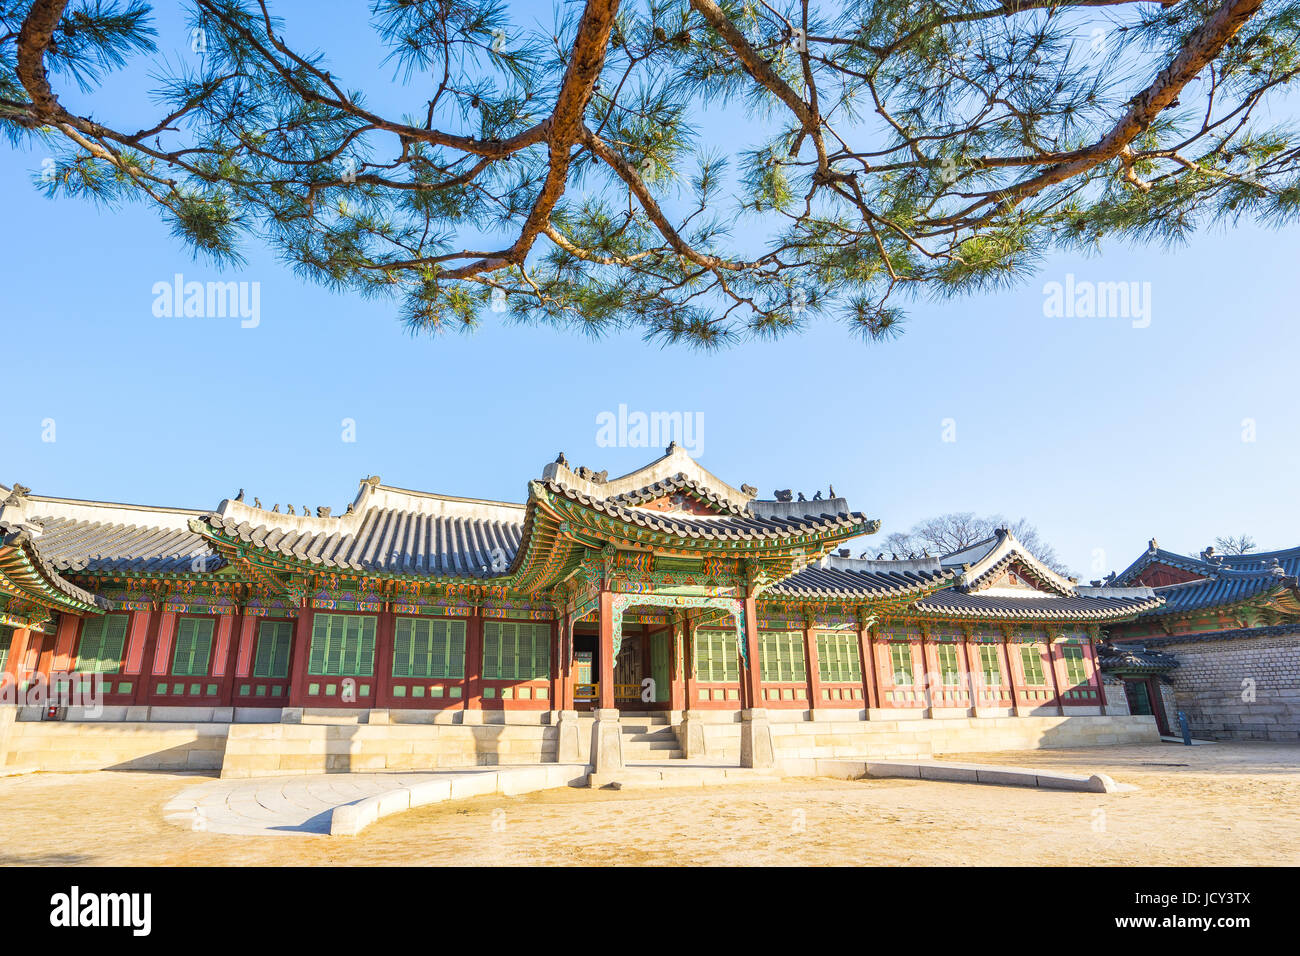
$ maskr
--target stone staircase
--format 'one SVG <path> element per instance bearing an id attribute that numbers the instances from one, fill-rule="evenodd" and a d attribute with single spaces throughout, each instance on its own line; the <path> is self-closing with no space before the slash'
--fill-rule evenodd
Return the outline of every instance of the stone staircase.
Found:
<path id="1" fill-rule="evenodd" d="M 684 759 L 684 755 L 667 714 L 659 712 L 632 713 L 624 712 L 620 717 L 624 761 L 628 763 L 643 762 L 658 762 Z"/>

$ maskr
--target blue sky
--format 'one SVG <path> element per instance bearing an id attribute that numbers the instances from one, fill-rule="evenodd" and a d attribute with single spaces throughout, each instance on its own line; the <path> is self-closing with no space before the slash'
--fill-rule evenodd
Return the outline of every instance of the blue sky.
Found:
<path id="1" fill-rule="evenodd" d="M 1097 258 L 1050 256 L 1037 276 L 999 295 L 911 306 L 907 332 L 892 344 L 864 345 L 833 321 L 814 325 L 804 334 L 708 354 L 646 345 L 634 334 L 591 341 L 560 332 L 502 326 L 493 314 L 474 336 L 412 337 L 400 325 L 394 304 L 338 295 L 302 281 L 265 249 L 249 246 L 246 266 L 223 273 L 189 259 L 148 207 L 106 210 L 74 200 L 47 201 L 31 183 L 45 152 L 39 147 L 24 153 L 0 149 L 6 228 L 0 231 L 6 398 L 0 414 L 0 483 L 20 481 L 42 494 L 209 508 L 242 486 L 265 503 L 343 507 L 364 475 L 377 474 L 388 484 L 474 497 L 524 500 L 527 482 L 563 449 L 571 462 L 622 474 L 658 456 L 662 447 L 598 448 L 596 416 L 619 409 L 697 413 L 703 423 L 700 462 L 729 482 L 813 492 L 830 484 L 856 508 L 883 520 L 882 535 L 947 510 L 1027 516 L 1085 580 L 1127 565 L 1155 534 L 1164 547 L 1195 552 L 1221 534 L 1251 533 L 1264 549 L 1300 545 L 1300 518 L 1294 505 L 1300 425 L 1295 409 L 1299 235 L 1250 227 L 1206 232 L 1175 250 L 1111 245 Z M 188 279 L 260 282 L 261 323 L 242 329 L 237 319 L 155 318 L 153 285 L 180 272 Z M 1045 318 L 1044 283 L 1075 280 L 1150 282 L 1151 325 L 1136 329 L 1128 318 Z M 392 74 L 363 43 L 338 44 L 361 26 L 342 18 L 305 23 L 293 4 L 279 7 L 305 40 L 329 49 L 354 83 L 387 83 Z M 147 83 L 137 70 L 95 104 L 96 116 L 144 118 L 129 96 Z M 177 58 L 188 53 L 183 25 L 163 19 L 159 47 Z M 381 97 L 409 104 L 409 92 L 392 88 Z M 355 421 L 355 441 L 344 441 L 344 419 Z"/>

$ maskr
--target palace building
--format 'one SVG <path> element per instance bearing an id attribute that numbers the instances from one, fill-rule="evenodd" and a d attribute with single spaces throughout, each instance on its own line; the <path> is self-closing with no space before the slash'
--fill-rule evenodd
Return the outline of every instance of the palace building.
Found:
<path id="1" fill-rule="evenodd" d="M 1133 576 L 1122 585 L 1082 586 L 1042 565 L 1006 531 L 954 554 L 915 560 L 852 557 L 847 543 L 875 533 L 880 525 L 838 497 L 762 500 L 750 485 L 733 488 L 672 445 L 661 458 L 622 478 L 570 467 L 562 455 L 528 483 L 524 503 L 495 502 L 401 489 L 367 478 L 343 513 L 261 507 L 240 494 L 207 511 L 48 498 L 17 484 L 0 492 L 0 666 L 12 703 L 0 765 L 48 761 L 57 748 L 84 752 L 64 765 L 219 767 L 228 774 L 564 761 L 617 769 L 626 761 L 707 758 L 759 767 L 791 759 L 1156 740 L 1155 716 L 1137 716 L 1098 666 L 1105 633 L 1142 624 L 1167 603 L 1157 582 Z M 103 744 L 107 758 L 52 741 L 73 735 Z M 47 702 L 32 695 L 42 685 L 55 692 Z"/>
<path id="2" fill-rule="evenodd" d="M 1161 549 L 1153 538 L 1146 552 L 1112 580 L 1116 583 L 1151 587 L 1161 604 L 1108 629 L 1112 644 L 1104 646 L 1100 660 L 1104 671 L 1123 680 L 1131 713 L 1154 715 L 1162 733 L 1179 733 L 1177 714 L 1184 713 L 1194 736 L 1222 740 L 1300 741 L 1300 564 L 1300 548 L 1261 553 L 1226 555 L 1207 547 L 1198 557 Z"/>

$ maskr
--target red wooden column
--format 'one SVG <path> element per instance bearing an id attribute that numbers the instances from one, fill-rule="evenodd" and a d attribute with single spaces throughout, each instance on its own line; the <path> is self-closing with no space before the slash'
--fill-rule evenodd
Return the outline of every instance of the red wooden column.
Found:
<path id="1" fill-rule="evenodd" d="M 137 677 L 133 701 L 134 705 L 147 705 L 150 693 L 153 674 L 153 662 L 164 615 L 161 602 L 154 602 L 150 613 L 144 640 L 136 660 L 132 652 L 127 654 L 126 672 Z"/>
<path id="2" fill-rule="evenodd" d="M 942 677 L 937 659 L 937 653 L 930 635 L 929 624 L 921 623 L 920 628 L 920 664 L 916 682 L 921 690 L 923 706 L 931 711 L 934 706 L 934 686 L 942 686 Z"/>
<path id="3" fill-rule="evenodd" d="M 378 617 L 376 633 L 375 668 L 375 707 L 380 709 L 389 707 L 391 703 L 392 672 L 394 648 L 395 615 L 391 610 L 391 604 L 385 601 L 384 610 Z"/>
<path id="4" fill-rule="evenodd" d="M 75 658 L 75 651 L 80 624 L 82 619 L 71 614 L 61 614 L 55 639 L 55 649 L 51 665 L 51 672 L 57 672 L 66 673 L 71 671 Z"/>
<path id="5" fill-rule="evenodd" d="M 973 641 L 973 631 L 968 627 L 963 627 L 961 631 L 962 635 L 962 648 L 966 659 L 967 677 L 967 683 L 971 698 L 971 709 L 979 706 L 985 689 L 983 678 L 983 666 L 979 651 L 980 645 Z"/>
<path id="6" fill-rule="evenodd" d="M 821 700 L 821 682 L 819 668 L 819 657 L 818 653 L 815 628 L 811 622 L 807 622 L 803 632 L 807 670 L 807 679 L 810 711 L 817 708 Z"/>
<path id="7" fill-rule="evenodd" d="M 483 619 L 478 608 L 466 622 L 465 674 L 464 679 L 464 710 L 478 712 L 482 710 L 482 679 L 483 647 L 482 643 L 483 629 Z"/>
<path id="8" fill-rule="evenodd" d="M 1087 664 L 1092 670 L 1092 677 L 1098 697 L 1098 702 L 1103 715 L 1107 713 L 1106 706 L 1106 698 L 1102 672 L 1100 668 L 1097 650 L 1099 629 L 1093 627 L 1089 632 L 1089 641 L 1086 647 L 1086 658 Z"/>
<path id="9" fill-rule="evenodd" d="M 613 593 L 603 589 L 599 593 L 598 601 L 599 605 L 599 691 L 598 708 L 603 709 L 615 709 L 614 686 L 613 620 Z"/>
<path id="10" fill-rule="evenodd" d="M 233 680 L 248 678 L 251 674 L 255 645 L 256 635 L 261 618 L 244 613 L 240 618 L 234 657 L 234 663 L 231 669 Z"/>
<path id="11" fill-rule="evenodd" d="M 668 631 L 670 660 L 670 684 L 669 705 L 671 711 L 680 711 L 684 709 L 685 696 L 683 635 L 687 627 L 683 620 L 672 620 L 670 616 L 669 633 Z"/>
<path id="12" fill-rule="evenodd" d="M 879 684 L 879 671 L 876 662 L 875 640 L 871 633 L 873 623 L 860 622 L 858 629 L 858 641 L 861 664 L 861 671 L 867 710 L 880 708 L 881 694 Z"/>
<path id="13" fill-rule="evenodd" d="M 211 676 L 219 679 L 219 703 L 224 706 L 233 706 L 233 685 L 234 661 L 233 654 L 242 625 L 242 613 L 233 615 L 221 615 L 216 622 L 215 646 L 212 658 Z"/>
<path id="14" fill-rule="evenodd" d="M 684 692 L 685 700 L 683 710 L 688 711 L 694 709 L 698 699 L 698 692 L 695 656 L 695 627 L 694 622 L 687 611 L 683 616 L 682 626 L 683 632 L 683 655 L 682 659 Z"/>
<path id="15" fill-rule="evenodd" d="M 1010 629 L 1004 629 L 1004 639 L 1002 644 L 1007 666 L 1007 677 L 1011 692 L 1013 710 L 1018 717 L 1024 683 L 1018 650 L 1018 644 L 1013 641 Z"/>
<path id="16" fill-rule="evenodd" d="M 310 657 L 311 640 L 314 616 L 314 610 L 308 606 L 304 606 L 299 609 L 293 644 L 289 706 L 294 707 L 304 707 L 307 684 L 307 674 Z"/>
<path id="17" fill-rule="evenodd" d="M 1064 694 L 1063 689 L 1065 683 L 1059 670 L 1064 666 L 1058 643 L 1054 643 L 1052 632 L 1046 631 L 1046 651 L 1049 665 L 1047 669 L 1050 675 L 1050 681 L 1053 692 L 1058 713 L 1064 713 Z"/>
<path id="18" fill-rule="evenodd" d="M 8 655 L 4 669 L 0 674 L 0 681 L 8 684 L 7 691 L 13 701 L 18 702 L 18 694 L 24 678 L 25 665 L 28 649 L 31 643 L 31 631 L 26 628 L 20 628 L 13 631 Z M 6 676 L 10 679 L 4 682 Z"/>
<path id="19" fill-rule="evenodd" d="M 758 623 L 755 597 L 745 597 L 744 602 L 744 636 L 749 666 L 742 678 L 742 707 L 747 709 L 762 708 L 761 681 L 761 669 L 759 657 Z"/>

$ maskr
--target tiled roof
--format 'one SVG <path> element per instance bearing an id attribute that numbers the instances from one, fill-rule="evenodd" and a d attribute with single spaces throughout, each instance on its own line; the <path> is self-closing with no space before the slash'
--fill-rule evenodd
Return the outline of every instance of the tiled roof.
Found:
<path id="1" fill-rule="evenodd" d="M 1214 576 L 1200 580 L 1158 587 L 1154 591 L 1164 599 L 1164 606 L 1147 613 L 1159 615 L 1196 611 L 1237 604 L 1280 587 L 1295 587 L 1296 579 L 1280 576 L 1271 572 L 1233 571 L 1215 571 Z"/>
<path id="2" fill-rule="evenodd" d="M 211 527 L 240 540 L 295 559 L 329 568 L 429 576 L 493 577 L 503 573 L 519 549 L 523 528 L 523 510 L 517 522 L 451 515 L 436 515 L 392 509 L 376 509 L 365 512 L 355 533 L 331 533 L 278 528 L 236 521 L 214 513 L 205 517 Z"/>
<path id="3" fill-rule="evenodd" d="M 573 489 L 556 481 L 547 479 L 539 482 L 550 492 L 612 517 L 661 533 L 684 538 L 744 541 L 783 538 L 791 536 L 850 530 L 860 525 L 872 523 L 864 514 L 854 512 L 831 514 L 813 512 L 819 502 L 806 502 L 810 512 L 801 516 L 762 518 L 750 515 L 703 516 L 651 511 L 623 506 L 615 499 L 597 498 Z"/>
<path id="4" fill-rule="evenodd" d="M 832 599 L 847 600 L 907 595 L 926 590 L 951 576 L 934 562 L 908 560 L 892 561 L 870 561 L 839 558 L 827 558 L 817 564 L 805 568 L 768 589 L 768 594 L 815 599 Z"/>
<path id="5" fill-rule="evenodd" d="M 1130 597 L 1076 595 L 1026 596 L 995 596 L 947 588 L 922 598 L 911 607 L 917 611 L 944 616 L 979 618 L 1065 620 L 1111 620 L 1131 615 L 1159 605 L 1159 598 L 1148 594 Z"/>
<path id="6" fill-rule="evenodd" d="M 1150 548 L 1115 578 L 1116 583 L 1124 584 L 1134 579 L 1150 564 L 1164 564 L 1205 577 L 1223 571 L 1236 571 L 1262 573 L 1277 567 L 1287 576 L 1300 576 L 1300 548 L 1237 555 L 1215 554 L 1208 560 L 1201 556 L 1190 556 L 1155 547 Z"/>
<path id="7" fill-rule="evenodd" d="M 48 582 L 50 586 L 65 596 L 90 605 L 106 607 L 104 600 L 69 581 L 61 575 L 51 562 L 44 556 L 36 545 L 36 537 L 27 529 L 23 529 L 0 520 L 0 548 L 12 548 L 23 551 L 27 555 L 33 570 Z"/>
<path id="8" fill-rule="evenodd" d="M 688 491 L 701 500 L 734 515 L 742 515 L 746 513 L 743 506 L 734 502 L 683 473 L 679 473 L 670 478 L 659 481 L 631 492 L 615 495 L 610 500 L 630 506 L 636 506 L 684 491 Z"/>
<path id="9" fill-rule="evenodd" d="M 1179 665 L 1177 659 L 1172 655 L 1149 649 L 1133 644 L 1115 644 L 1107 642 L 1098 646 L 1098 662 L 1102 670 L 1123 673 L 1164 673 Z"/>
<path id="10" fill-rule="evenodd" d="M 58 517 L 41 517 L 38 513 L 28 521 L 41 530 L 33 539 L 39 555 L 57 571 L 98 573 L 127 572 L 183 573 L 192 571 L 196 559 L 204 559 L 203 568 L 208 571 L 218 570 L 224 563 L 205 540 L 191 531 L 172 528 L 99 522 Z"/>

